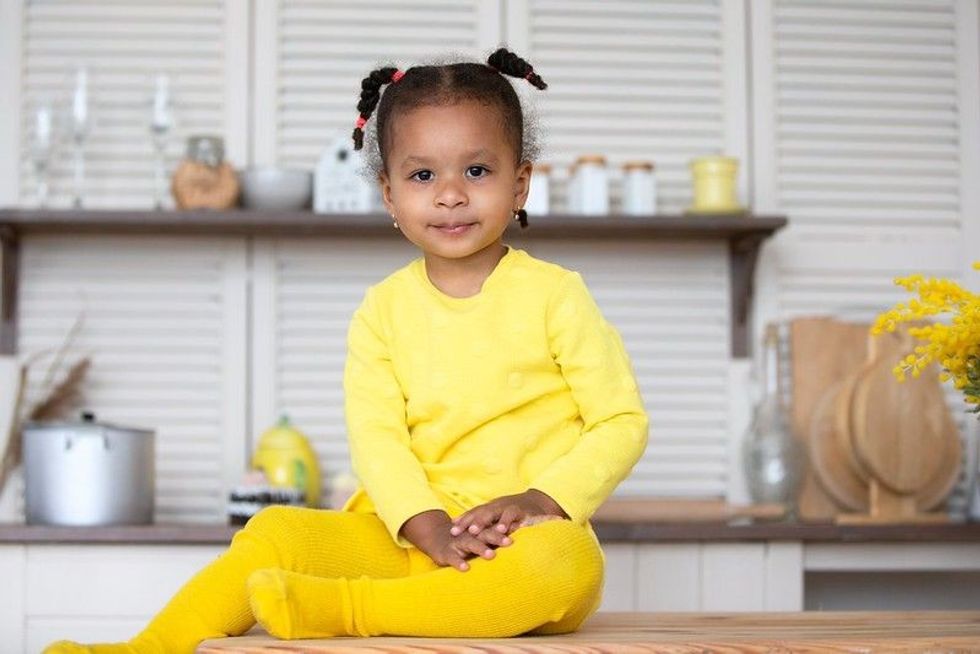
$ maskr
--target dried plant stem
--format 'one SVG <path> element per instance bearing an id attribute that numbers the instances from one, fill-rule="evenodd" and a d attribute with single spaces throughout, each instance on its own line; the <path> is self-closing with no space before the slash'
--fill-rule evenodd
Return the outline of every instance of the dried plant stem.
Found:
<path id="1" fill-rule="evenodd" d="M 91 363 L 90 358 L 86 357 L 79 361 L 71 367 L 64 380 L 49 393 L 46 398 L 37 404 L 28 412 L 27 419 L 31 421 L 54 419 L 61 416 L 65 410 L 79 395 L 82 382 Z M 22 423 L 19 410 L 27 387 L 28 365 L 24 364 L 20 367 L 19 384 L 14 414 L 4 454 L 0 462 L 0 493 L 3 489 L 9 477 L 22 461 L 23 441 L 21 431 Z"/>
<path id="2" fill-rule="evenodd" d="M 0 460 L 0 492 L 1 494 L 10 476 L 20 463 L 22 456 L 23 443 L 20 433 L 19 408 L 23 402 L 26 386 L 28 364 L 22 364 L 19 371 L 19 378 L 16 399 L 5 449 L 3 456 Z"/>

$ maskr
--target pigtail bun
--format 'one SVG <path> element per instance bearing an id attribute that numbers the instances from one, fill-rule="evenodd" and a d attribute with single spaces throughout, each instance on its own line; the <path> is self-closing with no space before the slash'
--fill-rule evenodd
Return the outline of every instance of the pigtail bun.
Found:
<path id="1" fill-rule="evenodd" d="M 380 90 L 383 85 L 391 83 L 398 69 L 394 67 L 385 67 L 373 71 L 361 81 L 362 89 L 357 107 L 359 114 L 358 124 L 353 131 L 354 150 L 361 150 L 363 146 L 363 140 L 364 134 L 363 125 L 370 117 L 376 108 L 381 96 Z"/>
<path id="2" fill-rule="evenodd" d="M 540 90 L 545 90 L 548 86 L 539 75 L 533 71 L 533 67 L 526 61 L 517 55 L 504 48 L 500 48 L 488 57 L 487 64 L 503 74 L 524 79 Z"/>

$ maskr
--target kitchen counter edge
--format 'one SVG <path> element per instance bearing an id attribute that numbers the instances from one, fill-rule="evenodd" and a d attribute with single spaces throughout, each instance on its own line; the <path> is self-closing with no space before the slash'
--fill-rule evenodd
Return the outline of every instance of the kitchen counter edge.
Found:
<path id="1" fill-rule="evenodd" d="M 714 542 L 753 541 L 852 542 L 980 542 L 980 522 L 955 522 L 947 524 L 851 525 L 842 526 L 831 523 L 767 522 L 738 521 L 720 522 L 620 522 L 593 521 L 593 527 L 600 540 L 605 543 L 622 542 L 626 543 L 710 541 Z M 226 545 L 241 527 L 221 524 L 159 524 L 135 526 L 106 526 L 90 527 L 27 525 L 12 523 L 0 523 L 0 544 L 58 544 L 62 543 L 97 544 L 208 544 Z"/>

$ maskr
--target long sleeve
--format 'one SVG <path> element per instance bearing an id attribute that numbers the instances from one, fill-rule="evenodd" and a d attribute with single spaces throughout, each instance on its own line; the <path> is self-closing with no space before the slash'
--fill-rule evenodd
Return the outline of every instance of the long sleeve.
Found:
<path id="1" fill-rule="evenodd" d="M 444 508 L 432 490 L 422 466 L 410 447 L 410 435 L 407 428 L 405 397 L 396 377 L 391 358 L 369 290 L 362 305 L 353 316 L 348 335 L 348 354 L 344 373 L 345 411 L 353 469 L 393 538 L 400 546 L 409 547 L 410 543 L 398 535 L 401 526 L 410 518 L 424 511 Z"/>
<path id="2" fill-rule="evenodd" d="M 548 303 L 548 335 L 551 352 L 578 406 L 584 423 L 579 441 L 565 454 L 558 458 L 533 479 L 529 485 L 551 496 L 575 522 L 584 523 L 630 472 L 645 450 L 648 437 L 648 421 L 628 357 L 618 332 L 606 322 L 579 273 L 568 273 Z"/>

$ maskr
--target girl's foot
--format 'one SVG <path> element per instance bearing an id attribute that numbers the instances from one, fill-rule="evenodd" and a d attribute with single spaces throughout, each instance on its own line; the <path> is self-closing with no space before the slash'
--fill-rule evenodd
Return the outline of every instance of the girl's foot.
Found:
<path id="1" fill-rule="evenodd" d="M 250 605 L 254 616 L 264 629 L 278 638 L 286 639 L 307 638 L 322 638 L 348 634 L 343 618 L 345 604 L 350 605 L 349 594 L 345 602 L 346 579 L 318 578 L 273 568 L 257 570 L 250 575 L 247 581 Z"/>

